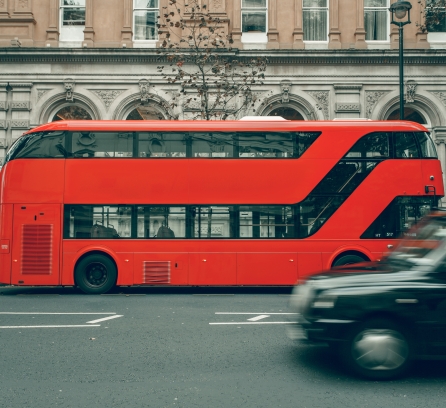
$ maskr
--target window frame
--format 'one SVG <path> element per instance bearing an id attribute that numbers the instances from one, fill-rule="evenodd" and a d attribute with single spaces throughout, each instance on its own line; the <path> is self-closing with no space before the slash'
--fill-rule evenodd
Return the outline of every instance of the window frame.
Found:
<path id="1" fill-rule="evenodd" d="M 364 29 L 366 32 L 366 36 L 367 38 L 367 33 L 365 25 L 365 14 L 366 10 L 373 10 L 382 9 L 386 11 L 386 31 L 385 36 L 388 40 L 365 40 L 368 45 L 377 45 L 381 44 L 385 45 L 390 44 L 390 13 L 389 15 L 390 0 L 386 0 L 386 6 L 382 7 L 368 7 L 364 5 L 364 11 L 363 9 L 364 17 Z"/>
<path id="2" fill-rule="evenodd" d="M 83 20 L 84 24 L 74 25 L 63 25 L 64 20 L 63 16 L 64 14 L 64 10 L 68 8 L 84 8 L 84 16 L 86 13 L 86 3 L 84 6 L 68 5 L 63 4 L 65 0 L 59 0 L 59 41 L 63 44 L 64 42 L 67 46 L 74 47 L 81 47 L 84 40 L 84 32 L 86 24 L 86 18 Z"/>
<path id="3" fill-rule="evenodd" d="M 429 43 L 446 43 L 446 20 L 445 23 L 445 31 L 431 32 L 429 30 L 427 26 L 426 25 L 427 33 L 427 38 Z M 426 4 L 426 14 L 428 9 L 435 8 L 441 8 L 438 6 L 434 6 L 428 5 Z M 446 7 L 444 7 L 445 21 L 446 19 Z"/>
<path id="4" fill-rule="evenodd" d="M 302 5 L 302 28 L 304 33 L 304 37 L 305 39 L 305 26 L 304 11 L 307 10 L 319 10 L 326 9 L 327 17 L 327 25 L 326 29 L 327 35 L 326 40 L 306 40 L 304 39 L 303 41 L 306 45 L 310 45 L 312 44 L 317 45 L 328 44 L 329 42 L 330 19 L 330 1 L 326 0 L 326 7 L 312 7 L 304 6 L 304 0 L 303 0 Z"/>
<path id="5" fill-rule="evenodd" d="M 132 17 L 132 32 L 133 30 L 132 39 L 134 48 L 152 48 L 156 47 L 156 43 L 159 39 L 158 30 L 156 26 L 158 20 L 157 16 L 159 16 L 160 12 L 160 0 L 155 0 L 159 3 L 157 7 L 150 7 L 152 8 L 146 7 L 142 8 L 140 7 L 136 7 L 136 2 L 139 0 L 133 0 Z M 149 39 L 139 40 L 135 38 L 136 32 L 136 11 L 145 11 L 154 13 L 156 17 L 155 20 L 155 39 Z"/>
<path id="6" fill-rule="evenodd" d="M 267 36 L 268 32 L 268 0 L 265 0 L 265 7 L 261 6 L 262 7 L 243 7 L 243 0 L 241 0 L 241 7 L 240 11 L 241 21 L 241 33 L 242 31 L 241 40 L 242 43 L 268 43 L 268 38 Z M 243 32 L 243 17 L 244 13 L 251 12 L 262 12 L 262 10 L 265 14 L 265 32 Z"/>

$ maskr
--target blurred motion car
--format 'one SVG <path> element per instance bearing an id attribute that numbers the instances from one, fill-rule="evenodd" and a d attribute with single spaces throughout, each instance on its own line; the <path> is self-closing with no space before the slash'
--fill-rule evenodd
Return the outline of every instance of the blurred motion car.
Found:
<path id="1" fill-rule="evenodd" d="M 290 307 L 295 313 L 295 323 L 289 326 L 289 337 L 305 342 L 328 344 L 347 366 L 356 373 L 368 378 L 377 380 L 392 379 L 405 373 L 414 359 L 437 359 L 446 358 L 446 211 L 436 211 L 423 219 L 415 228 L 409 231 L 392 253 L 380 262 L 372 262 L 333 268 L 296 285 L 291 296 Z"/>

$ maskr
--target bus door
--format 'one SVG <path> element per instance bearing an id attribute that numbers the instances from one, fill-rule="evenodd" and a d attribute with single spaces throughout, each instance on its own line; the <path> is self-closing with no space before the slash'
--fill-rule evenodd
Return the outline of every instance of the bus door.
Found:
<path id="1" fill-rule="evenodd" d="M 60 285 L 59 272 L 60 225 L 60 205 L 56 204 L 14 204 L 13 226 L 12 269 L 11 283 L 17 285 Z"/>

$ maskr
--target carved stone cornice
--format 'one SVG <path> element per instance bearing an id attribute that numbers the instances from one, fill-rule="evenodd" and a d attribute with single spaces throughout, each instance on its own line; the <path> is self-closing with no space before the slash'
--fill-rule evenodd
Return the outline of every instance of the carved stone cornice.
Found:
<path id="1" fill-rule="evenodd" d="M 155 49 L 116 48 L 112 49 L 102 49 L 96 48 L 88 49 L 38 48 L 25 47 L 19 48 L 6 47 L 8 48 L 0 48 L 0 59 L 4 64 L 9 63 L 21 64 L 26 63 L 34 64 L 39 63 L 64 63 L 68 64 L 115 63 L 129 64 L 140 63 L 158 63 L 167 61 L 167 54 L 158 54 L 159 50 Z M 345 65 L 391 65 L 398 66 L 399 62 L 398 50 L 283 50 L 279 49 L 273 50 L 234 50 L 221 52 L 229 57 L 237 57 L 240 61 L 260 57 L 267 57 L 270 65 L 311 65 L 320 64 L 336 66 Z M 405 50 L 404 57 L 405 66 L 414 65 L 446 65 L 446 50 L 426 50 Z"/>

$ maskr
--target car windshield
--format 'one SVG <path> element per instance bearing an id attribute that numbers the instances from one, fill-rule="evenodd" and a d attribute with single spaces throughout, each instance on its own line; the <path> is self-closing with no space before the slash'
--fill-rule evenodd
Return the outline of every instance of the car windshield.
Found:
<path id="1" fill-rule="evenodd" d="M 430 216 L 421 221 L 418 226 L 406 233 L 406 237 L 390 255 L 388 261 L 395 263 L 408 263 L 412 265 L 419 265 L 434 266 L 443 258 L 446 253 L 446 217 L 442 216 L 438 217 Z"/>

